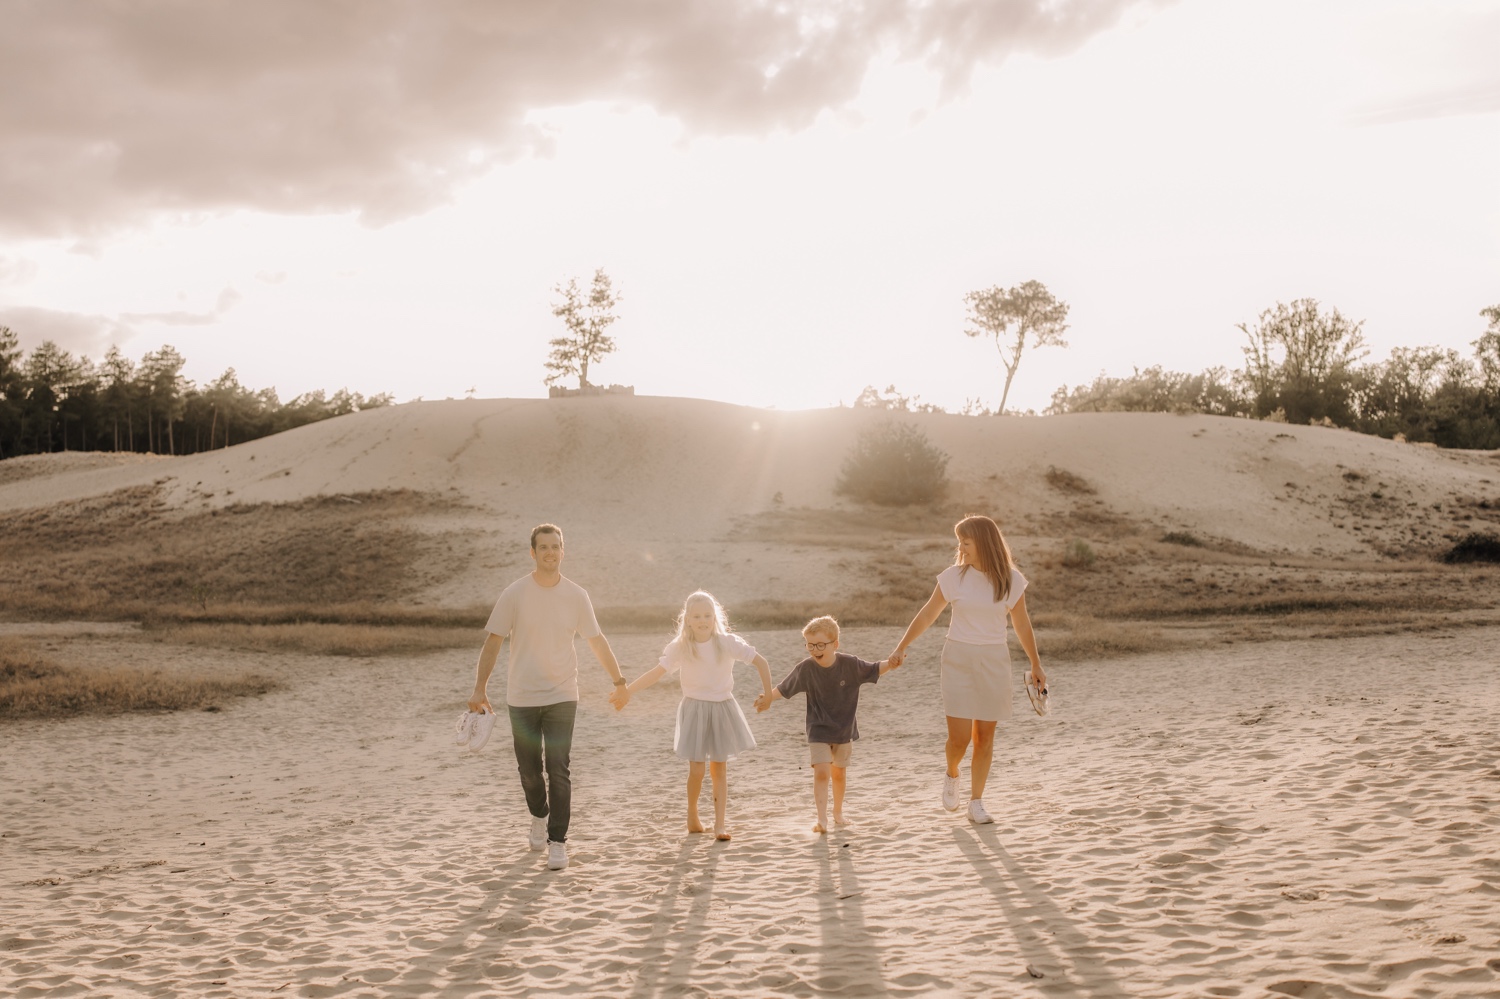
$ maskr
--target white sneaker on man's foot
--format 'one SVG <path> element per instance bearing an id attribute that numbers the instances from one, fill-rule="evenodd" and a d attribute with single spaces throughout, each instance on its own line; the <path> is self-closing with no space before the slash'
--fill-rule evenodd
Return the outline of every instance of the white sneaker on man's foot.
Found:
<path id="1" fill-rule="evenodd" d="M 565 843 L 561 842 L 551 841 L 547 844 L 548 852 L 547 868 L 551 870 L 562 870 L 568 866 L 568 857 Z"/>
<path id="2" fill-rule="evenodd" d="M 959 807 L 959 786 L 960 776 L 949 776 L 945 774 L 941 796 L 943 807 L 950 811 L 956 811 Z"/>
<path id="3" fill-rule="evenodd" d="M 463 747 L 470 744 L 474 731 L 475 722 L 477 715 L 473 712 L 465 710 L 458 718 L 454 743 L 458 746 Z"/>
<path id="4" fill-rule="evenodd" d="M 984 807 L 981 799 L 973 799 L 969 802 L 968 811 L 968 817 L 970 822 L 976 824 L 991 824 L 993 820 Z"/>
<path id="5" fill-rule="evenodd" d="M 532 851 L 541 851 L 547 844 L 547 827 L 548 821 L 547 817 L 536 817 L 532 816 L 528 840 L 529 846 Z"/>
<path id="6" fill-rule="evenodd" d="M 474 715 L 468 747 L 471 752 L 478 752 L 484 747 L 488 740 L 496 722 L 496 714 L 488 709 Z"/>

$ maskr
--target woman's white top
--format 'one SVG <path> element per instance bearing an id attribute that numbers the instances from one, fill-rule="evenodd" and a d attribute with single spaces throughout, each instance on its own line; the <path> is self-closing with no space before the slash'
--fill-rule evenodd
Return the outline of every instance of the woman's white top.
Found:
<path id="1" fill-rule="evenodd" d="M 720 635 L 717 647 L 713 639 L 702 643 L 690 642 L 687 649 L 675 643 L 668 645 L 658 663 L 667 673 L 680 672 L 680 683 L 684 697 L 708 701 L 720 701 L 732 698 L 734 685 L 733 666 L 736 661 L 751 662 L 757 654 L 756 650 L 736 634 Z"/>
<path id="2" fill-rule="evenodd" d="M 942 594 L 952 605 L 952 613 L 947 635 L 949 640 L 978 645 L 1004 644 L 1007 639 L 1007 614 L 1021 597 L 1027 585 L 1027 579 L 1017 570 L 1012 567 L 1009 594 L 1003 602 L 995 602 L 993 582 L 979 568 L 954 565 L 944 570 L 937 578 Z"/>

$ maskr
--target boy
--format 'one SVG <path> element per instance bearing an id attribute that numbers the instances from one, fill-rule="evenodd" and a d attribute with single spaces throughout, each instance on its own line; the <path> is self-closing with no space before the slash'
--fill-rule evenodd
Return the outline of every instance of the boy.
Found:
<path id="1" fill-rule="evenodd" d="M 879 677 L 899 664 L 889 661 L 868 663 L 851 655 L 839 653 L 839 625 L 832 617 L 824 616 L 811 620 L 802 630 L 810 657 L 797 664 L 781 683 L 755 701 L 758 712 L 767 710 L 774 701 L 802 693 L 807 695 L 806 728 L 814 780 L 814 794 L 818 820 L 813 832 L 826 834 L 828 789 L 831 778 L 833 789 L 833 817 L 836 827 L 845 825 L 842 810 L 852 741 L 859 738 L 855 717 L 861 684 L 878 682 Z"/>

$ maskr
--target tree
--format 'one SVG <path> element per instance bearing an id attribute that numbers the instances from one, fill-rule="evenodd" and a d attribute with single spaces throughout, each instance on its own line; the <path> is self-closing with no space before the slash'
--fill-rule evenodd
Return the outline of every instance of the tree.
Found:
<path id="1" fill-rule="evenodd" d="M 1326 315 L 1315 299 L 1301 299 L 1263 311 L 1254 330 L 1238 323 L 1250 342 L 1243 350 L 1247 361 L 1246 376 L 1253 393 L 1257 416 L 1264 416 L 1281 407 L 1289 423 L 1308 423 L 1326 418 L 1347 427 L 1353 420 L 1353 375 L 1355 363 L 1366 355 L 1361 322 L 1353 322 L 1342 316 L 1336 308 Z"/>
<path id="2" fill-rule="evenodd" d="M 550 386 L 568 377 L 577 375 L 580 389 L 589 387 L 588 375 L 590 365 L 601 360 L 616 349 L 614 340 L 605 332 L 618 318 L 614 310 L 622 297 L 613 290 L 609 276 L 601 269 L 596 269 L 587 297 L 580 289 L 576 278 L 570 278 L 566 285 L 558 285 L 553 290 L 563 298 L 552 305 L 553 314 L 562 320 L 567 330 L 566 335 L 550 340 L 551 353 L 544 366 L 551 372 L 543 381 Z"/>
<path id="3" fill-rule="evenodd" d="M 6 443 L 14 442 L 19 446 L 19 432 L 24 394 L 24 378 L 20 363 L 22 353 L 20 348 L 18 335 L 7 326 L 0 325 L 0 458 L 8 457 Z"/>
<path id="4" fill-rule="evenodd" d="M 1481 310 L 1481 317 L 1487 319 L 1489 324 L 1486 330 L 1473 344 L 1486 387 L 1493 392 L 1500 392 L 1500 305 L 1496 305 Z"/>
<path id="5" fill-rule="evenodd" d="M 843 463 L 834 492 L 888 507 L 930 502 L 942 496 L 947 486 L 946 467 L 950 457 L 929 442 L 925 434 L 912 424 L 884 421 L 861 432 Z"/>
<path id="6" fill-rule="evenodd" d="M 186 359 L 171 345 L 165 345 L 155 352 L 148 352 L 143 356 L 138 373 L 138 381 L 148 402 L 148 418 L 150 431 L 155 434 L 155 446 L 151 449 L 159 453 L 162 445 L 160 433 L 156 428 L 155 420 L 160 419 L 165 427 L 167 438 L 167 454 L 177 454 L 172 426 L 184 415 L 186 408 L 186 392 L 191 384 L 180 374 Z"/>
<path id="7" fill-rule="evenodd" d="M 1069 310 L 1068 304 L 1060 301 L 1040 282 L 1032 280 L 1008 290 L 997 286 L 967 294 L 964 299 L 969 309 L 965 334 L 971 337 L 993 337 L 1006 371 L 1006 376 L 998 413 L 1003 413 L 1009 390 L 1029 338 L 1033 346 L 1068 346 L 1062 335 L 1068 327 L 1065 321 Z"/>

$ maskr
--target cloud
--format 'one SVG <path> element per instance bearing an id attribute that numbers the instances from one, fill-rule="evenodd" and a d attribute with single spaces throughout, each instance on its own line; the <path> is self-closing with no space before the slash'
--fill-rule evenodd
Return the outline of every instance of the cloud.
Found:
<path id="1" fill-rule="evenodd" d="M 131 335 L 131 331 L 116 320 L 105 316 L 66 312 L 41 308 L 20 306 L 0 309 L 0 326 L 11 328 L 18 336 L 23 346 L 33 349 L 43 341 L 51 341 L 68 351 L 90 357 L 100 357 L 109 345 Z"/>
<path id="2" fill-rule="evenodd" d="M 36 275 L 38 269 L 35 261 L 25 258 L 13 258 L 0 256 L 0 287 L 26 284 L 33 280 Z"/>
<path id="3" fill-rule="evenodd" d="M 1384 125 L 1451 116 L 1492 114 L 1500 111 L 1500 80 L 1411 96 L 1385 102 L 1357 111 L 1350 116 L 1351 123 L 1357 125 Z"/>
<path id="4" fill-rule="evenodd" d="M 120 320 L 127 325 L 142 323 L 153 323 L 174 326 L 200 326 L 213 324 L 226 312 L 241 300 L 242 296 L 234 288 L 225 288 L 220 294 L 214 308 L 206 312 L 173 311 L 150 313 L 125 313 L 120 316 Z"/>
<path id="5" fill-rule="evenodd" d="M 159 215 L 248 209 L 284 213 L 354 212 L 374 224 L 418 213 L 446 200 L 453 188 L 504 160 L 546 147 L 546 139 L 525 122 L 530 110 L 601 100 L 654 107 L 699 134 L 754 134 L 801 127 L 855 97 L 870 61 L 886 53 L 926 63 L 959 87 L 977 65 L 1024 51 L 1054 54 L 1077 46 L 1142 0 L 679 0 L 349 0 L 309 3 L 304 0 L 172 0 L 148 5 L 22 0 L 8 5 L 0 41 L 0 236 L 91 238 Z"/>

